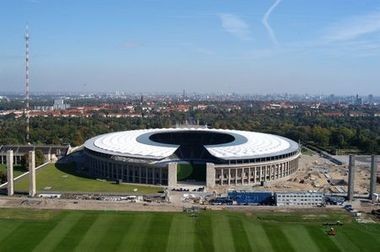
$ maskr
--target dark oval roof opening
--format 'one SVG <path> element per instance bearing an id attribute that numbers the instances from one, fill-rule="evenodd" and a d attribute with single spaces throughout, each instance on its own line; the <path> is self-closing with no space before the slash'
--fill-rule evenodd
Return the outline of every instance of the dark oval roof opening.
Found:
<path id="1" fill-rule="evenodd" d="M 165 144 L 182 145 L 216 145 L 229 143 L 234 141 L 235 137 L 229 134 L 215 132 L 203 131 L 175 131 L 173 132 L 165 132 L 153 134 L 149 137 L 150 140 L 156 142 Z"/>

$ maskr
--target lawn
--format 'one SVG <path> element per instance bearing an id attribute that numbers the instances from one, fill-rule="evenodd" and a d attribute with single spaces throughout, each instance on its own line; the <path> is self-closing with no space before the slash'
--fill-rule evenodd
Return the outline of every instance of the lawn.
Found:
<path id="1" fill-rule="evenodd" d="M 377 251 L 380 246 L 380 224 L 363 224 L 353 223 L 349 217 L 343 213 L 337 214 L 331 214 L 296 213 L 292 214 L 266 213 L 262 214 L 229 212 L 204 212 L 195 217 L 182 213 L 143 213 L 123 212 L 46 210 L 0 209 L 0 251 L 132 251 L 226 251 L 230 252 L 239 251 L 306 251 L 310 252 L 319 251 Z M 344 225 L 337 228 L 337 235 L 333 237 L 326 234 L 327 228 L 320 225 L 326 221 L 335 221 L 342 220 Z"/>
<path id="2" fill-rule="evenodd" d="M 301 151 L 303 155 L 307 155 L 311 156 L 317 153 L 308 148 L 302 147 Z"/>
<path id="3" fill-rule="evenodd" d="M 14 166 L 14 177 L 16 177 L 22 174 L 23 173 L 27 172 L 27 168 L 26 170 L 23 166 L 16 165 L 18 166 Z M 0 164 L 0 171 L 4 173 L 5 174 L 7 174 L 7 169 L 6 165 L 2 164 Z"/>
<path id="4" fill-rule="evenodd" d="M 136 188 L 138 193 L 155 193 L 162 189 L 162 188 L 154 186 L 149 186 L 130 184 L 115 184 L 109 181 L 101 181 L 87 177 L 83 175 L 76 173 L 72 165 L 67 165 L 48 164 L 48 165 L 38 170 L 37 171 L 37 191 L 72 192 L 132 192 Z M 27 175 L 15 183 L 15 191 L 28 192 L 29 178 Z"/>
<path id="5" fill-rule="evenodd" d="M 204 164 L 188 164 L 182 163 L 184 164 L 179 163 L 181 164 L 177 164 L 177 177 L 178 181 L 194 180 L 199 181 L 205 181 L 206 179 L 206 165 Z"/>

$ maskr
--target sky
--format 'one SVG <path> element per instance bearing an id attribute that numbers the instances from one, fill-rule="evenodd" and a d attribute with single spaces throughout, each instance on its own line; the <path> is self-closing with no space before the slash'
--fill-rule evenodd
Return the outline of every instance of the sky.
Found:
<path id="1" fill-rule="evenodd" d="M 174 0 L 0 0 L 0 92 L 24 92 L 24 32 L 27 23 L 30 31 L 30 92 L 105 92 L 121 91 L 134 93 L 139 92 L 175 92 L 224 93 L 266 94 L 271 93 L 359 95 L 380 94 L 380 0 Z"/>

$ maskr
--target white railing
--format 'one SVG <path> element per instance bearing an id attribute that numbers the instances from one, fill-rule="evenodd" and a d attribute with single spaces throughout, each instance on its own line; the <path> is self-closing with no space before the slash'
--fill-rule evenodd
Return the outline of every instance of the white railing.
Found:
<path id="1" fill-rule="evenodd" d="M 29 171 L 26 172 L 14 178 L 14 181 L 17 181 L 22 178 L 28 175 L 29 173 Z M 45 166 L 51 162 L 45 162 L 45 163 L 35 168 L 37 170 Z M 1 189 L 7 186 L 8 182 L 6 182 L 0 185 L 0 189 Z"/>

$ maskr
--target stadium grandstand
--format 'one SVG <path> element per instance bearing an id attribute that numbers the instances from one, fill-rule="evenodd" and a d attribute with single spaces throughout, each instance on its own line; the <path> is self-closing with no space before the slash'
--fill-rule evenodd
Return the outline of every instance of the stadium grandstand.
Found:
<path id="1" fill-rule="evenodd" d="M 84 145 L 87 168 L 92 177 L 131 183 L 166 185 L 170 187 L 176 187 L 179 181 L 190 183 L 204 183 L 207 187 L 239 185 L 252 185 L 288 177 L 297 170 L 300 153 L 299 144 L 289 139 L 275 135 L 245 131 L 201 128 L 171 128 L 167 129 L 150 129 L 115 132 L 97 136 L 86 141 Z"/>

